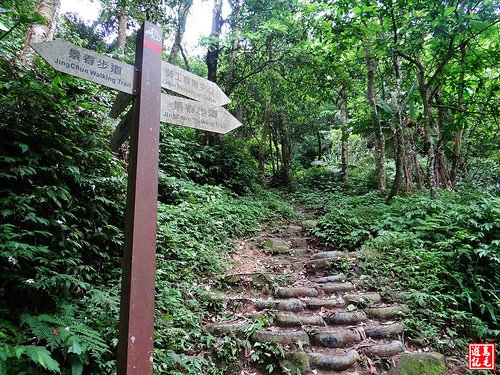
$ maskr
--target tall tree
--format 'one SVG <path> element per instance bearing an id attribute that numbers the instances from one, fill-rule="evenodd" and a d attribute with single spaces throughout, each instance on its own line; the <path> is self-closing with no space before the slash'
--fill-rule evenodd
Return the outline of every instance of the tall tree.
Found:
<path id="1" fill-rule="evenodd" d="M 341 170 L 343 182 L 346 183 L 348 180 L 348 163 L 349 157 L 348 144 L 349 140 L 348 119 L 347 99 L 346 86 L 342 85 L 340 93 L 341 103 Z"/>
<path id="2" fill-rule="evenodd" d="M 179 53 L 181 53 L 186 69 L 190 71 L 188 59 L 186 55 L 182 46 L 182 42 L 185 31 L 187 18 L 188 14 L 193 2 L 192 0 L 180 0 L 173 4 L 175 12 L 174 20 L 175 30 L 175 35 L 174 42 L 171 49 L 169 54 L 168 61 L 172 63 L 177 59 Z"/>
<path id="3" fill-rule="evenodd" d="M 385 140 L 378 111 L 375 84 L 375 77 L 377 68 L 376 65 L 376 60 L 372 57 L 370 41 L 365 42 L 365 53 L 367 72 L 367 97 L 369 104 L 371 107 L 371 119 L 374 137 L 374 141 L 375 147 L 374 146 L 375 165 L 378 178 L 378 189 L 384 191 L 386 188 L 387 179 L 385 153 Z"/>
<path id="4" fill-rule="evenodd" d="M 212 16 L 212 24 L 210 38 L 210 43 L 208 49 L 206 60 L 208 71 L 208 79 L 213 82 L 217 82 L 217 73 L 219 54 L 219 39 L 221 31 L 223 21 L 222 20 L 222 0 L 214 0 L 213 4 L 214 4 Z"/>
<path id="5" fill-rule="evenodd" d="M 56 27 L 58 15 L 60 8 L 61 0 L 38 0 L 35 7 L 35 11 L 39 13 L 45 20 L 45 23 L 34 23 L 30 25 L 26 34 L 24 47 L 21 53 L 21 62 L 25 67 L 29 67 L 33 64 L 34 58 L 34 52 L 29 45 L 42 42 L 52 38 Z"/>

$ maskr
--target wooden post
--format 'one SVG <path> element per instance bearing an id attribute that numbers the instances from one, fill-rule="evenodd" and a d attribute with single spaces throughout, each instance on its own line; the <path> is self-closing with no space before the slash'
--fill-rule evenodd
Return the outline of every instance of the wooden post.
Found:
<path id="1" fill-rule="evenodd" d="M 160 26 L 145 22 L 138 34 L 137 39 L 135 68 L 137 97 L 134 104 L 134 118 L 131 131 L 130 153 L 123 262 L 118 351 L 117 375 L 152 375 L 152 365 L 154 320 L 155 271 L 157 206 L 160 114 L 162 32 Z"/>

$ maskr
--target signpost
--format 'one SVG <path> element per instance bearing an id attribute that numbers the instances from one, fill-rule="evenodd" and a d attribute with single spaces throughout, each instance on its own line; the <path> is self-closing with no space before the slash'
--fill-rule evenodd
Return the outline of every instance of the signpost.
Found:
<path id="1" fill-rule="evenodd" d="M 166 62 L 162 62 L 162 74 L 161 83 L 162 87 L 177 93 L 196 100 L 203 103 L 210 104 L 214 106 L 222 106 L 230 103 L 230 100 L 224 93 L 215 83 Z"/>
<path id="2" fill-rule="evenodd" d="M 121 120 L 111 140 L 111 147 L 116 151 L 130 134 L 129 174 L 128 179 L 119 331 L 117 375 L 151 375 L 153 348 L 156 237 L 159 143 L 159 127 L 160 121 L 218 133 L 226 133 L 242 125 L 229 112 L 220 106 L 230 102 L 227 96 L 214 83 L 165 62 L 161 61 L 162 45 L 162 32 L 159 26 L 145 22 L 137 36 L 135 67 L 73 44 L 58 40 L 34 44 L 33 48 L 55 69 L 120 91 L 109 115 L 116 119 L 129 103 L 133 102 L 132 107 Z M 191 100 L 161 93 L 161 87 L 196 100 Z"/>
<path id="3" fill-rule="evenodd" d="M 214 107 L 195 101 L 165 94 L 162 94 L 161 101 L 161 108 L 160 121 L 192 128 L 224 134 L 240 126 L 242 124 L 225 109 L 221 107 Z"/>
<path id="4" fill-rule="evenodd" d="M 44 42 L 31 45 L 55 70 L 75 76 L 130 94 L 134 94 L 134 67 L 131 65 L 70 43 L 58 40 Z"/>

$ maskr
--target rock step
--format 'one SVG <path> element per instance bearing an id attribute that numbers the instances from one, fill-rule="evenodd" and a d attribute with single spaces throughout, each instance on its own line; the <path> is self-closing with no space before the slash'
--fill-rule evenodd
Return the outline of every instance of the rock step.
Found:
<path id="1" fill-rule="evenodd" d="M 309 254 L 308 253 L 307 249 L 303 248 L 292 248 L 289 253 L 291 256 L 296 257 L 305 257 Z"/>
<path id="2" fill-rule="evenodd" d="M 404 352 L 405 348 L 404 344 L 401 341 L 395 340 L 388 343 L 378 344 L 367 347 L 363 349 L 364 353 L 378 356 L 383 357 L 390 357 L 397 354 Z"/>
<path id="3" fill-rule="evenodd" d="M 339 371 L 347 369 L 353 365 L 358 360 L 359 356 L 358 352 L 354 350 L 349 351 L 337 354 L 308 353 L 310 364 L 312 368 L 316 367 L 321 369 L 334 370 Z"/>
<path id="4" fill-rule="evenodd" d="M 261 330 L 253 333 L 250 339 L 254 342 L 274 343 L 279 344 L 296 344 L 300 342 L 304 344 L 309 344 L 309 338 L 308 334 L 304 331 L 300 330 L 301 331 L 269 331 Z"/>
<path id="5" fill-rule="evenodd" d="M 275 314 L 275 325 L 282 327 L 289 327 L 312 326 L 324 326 L 326 325 L 324 320 L 321 316 L 317 315 L 296 315 L 281 313 Z"/>
<path id="6" fill-rule="evenodd" d="M 301 236 L 303 231 L 303 226 L 291 224 L 285 228 L 284 234 L 290 236 Z"/>
<path id="7" fill-rule="evenodd" d="M 343 274 L 339 274 L 335 275 L 332 275 L 318 278 L 314 278 L 310 280 L 311 282 L 320 284 L 324 283 L 328 283 L 335 282 L 344 281 L 346 278 L 347 277 Z"/>
<path id="8" fill-rule="evenodd" d="M 331 283 L 321 284 L 320 287 L 325 293 L 333 293 L 351 291 L 355 289 L 355 286 L 350 282 L 334 282 L 336 283 Z"/>
<path id="9" fill-rule="evenodd" d="M 363 327 L 367 337 L 376 338 L 392 337 L 393 336 L 400 335 L 404 329 L 404 325 L 401 323 L 392 323 L 394 324 L 378 325 L 368 325 Z"/>
<path id="10" fill-rule="evenodd" d="M 263 247 L 264 251 L 272 255 L 274 255 L 289 254 L 291 243 L 283 239 L 279 238 L 270 237 L 268 238 L 264 238 L 263 241 Z"/>
<path id="11" fill-rule="evenodd" d="M 371 308 L 367 308 L 363 311 L 365 311 L 369 317 L 382 319 L 386 319 L 396 317 L 407 313 L 410 311 L 406 305 L 399 305 L 397 306 L 381 307 Z"/>
<path id="12" fill-rule="evenodd" d="M 238 336 L 242 336 L 250 329 L 251 325 L 247 323 L 216 323 L 210 324 L 205 326 L 205 329 L 210 333 L 215 336 L 223 336 L 232 334 Z"/>
<path id="13" fill-rule="evenodd" d="M 350 294 L 345 294 L 342 296 L 344 300 L 348 303 L 350 303 L 358 305 L 369 305 L 367 306 L 381 302 L 381 297 L 379 293 L 370 292 L 372 293 Z"/>
<path id="14" fill-rule="evenodd" d="M 287 239 L 290 241 L 292 248 L 294 248 L 307 249 L 308 245 L 308 239 L 304 237 L 294 237 Z"/>
<path id="15" fill-rule="evenodd" d="M 316 345 L 329 348 L 344 348 L 356 343 L 360 342 L 362 339 L 361 335 L 359 331 L 355 329 L 335 330 L 329 329 L 324 330 L 311 332 L 310 336 L 313 344 Z"/>
<path id="16" fill-rule="evenodd" d="M 310 259 L 312 260 L 327 259 L 337 259 L 341 258 L 344 254 L 343 252 L 339 251 L 327 251 L 325 252 L 319 252 L 312 255 Z"/>
<path id="17" fill-rule="evenodd" d="M 314 298 L 303 300 L 303 301 L 308 309 L 313 310 L 317 310 L 322 308 L 329 309 L 337 308 L 341 308 L 346 306 L 346 302 L 345 301 L 342 297 L 337 297 L 339 298 L 326 298 L 324 299 Z"/>
<path id="18" fill-rule="evenodd" d="M 362 311 L 354 311 L 350 312 L 339 312 L 329 316 L 325 320 L 327 324 L 336 325 L 356 324 L 363 321 L 367 320 L 367 315 Z"/>
<path id="19" fill-rule="evenodd" d="M 335 263 L 340 257 L 337 259 L 328 258 L 326 259 L 320 259 L 310 260 L 305 263 L 304 267 L 305 267 L 307 272 L 311 274 L 312 274 L 318 271 L 323 271 L 332 268 Z"/>
<path id="20" fill-rule="evenodd" d="M 282 298 L 288 298 L 311 297 L 317 297 L 319 296 L 319 292 L 318 290 L 314 288 L 302 287 L 279 287 L 278 290 L 277 295 Z"/>
<path id="21" fill-rule="evenodd" d="M 303 310 L 303 305 L 301 301 L 297 299 L 277 300 L 269 299 L 267 300 L 259 300 L 255 302 L 255 306 L 257 310 L 273 310 L 286 311 L 299 312 Z"/>

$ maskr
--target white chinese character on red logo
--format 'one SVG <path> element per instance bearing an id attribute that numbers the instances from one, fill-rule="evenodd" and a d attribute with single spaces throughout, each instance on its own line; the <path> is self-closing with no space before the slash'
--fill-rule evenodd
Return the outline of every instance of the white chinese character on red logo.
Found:
<path id="1" fill-rule="evenodd" d="M 494 343 L 475 343 L 473 344 L 469 344 L 469 370 L 495 370 L 496 368 L 495 358 L 496 354 L 495 345 Z"/>

